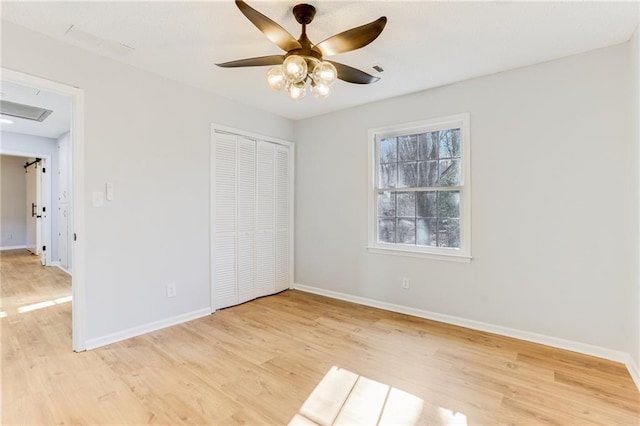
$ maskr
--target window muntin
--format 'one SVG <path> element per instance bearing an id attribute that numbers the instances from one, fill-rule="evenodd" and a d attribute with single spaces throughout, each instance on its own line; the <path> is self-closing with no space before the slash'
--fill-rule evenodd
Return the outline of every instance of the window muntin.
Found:
<path id="1" fill-rule="evenodd" d="M 469 219 L 468 146 L 468 115 L 464 114 L 447 120 L 424 122 L 417 125 L 372 131 L 374 147 L 373 152 L 373 199 L 371 205 L 373 211 L 370 247 L 398 249 L 428 253 L 435 253 L 469 257 Z"/>

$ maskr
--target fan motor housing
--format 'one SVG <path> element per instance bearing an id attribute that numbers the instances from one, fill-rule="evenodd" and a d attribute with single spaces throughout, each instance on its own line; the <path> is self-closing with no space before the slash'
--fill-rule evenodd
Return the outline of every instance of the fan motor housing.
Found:
<path id="1" fill-rule="evenodd" d="M 315 7 L 309 4 L 299 4 L 293 7 L 293 14 L 297 22 L 303 25 L 307 25 L 312 22 L 315 16 L 316 12 Z"/>

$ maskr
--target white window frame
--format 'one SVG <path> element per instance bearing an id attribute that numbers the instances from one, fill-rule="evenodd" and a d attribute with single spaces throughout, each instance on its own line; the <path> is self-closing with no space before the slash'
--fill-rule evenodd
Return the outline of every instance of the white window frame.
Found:
<path id="1" fill-rule="evenodd" d="M 398 255 L 461 262 L 470 262 L 472 258 L 471 253 L 471 193 L 470 113 L 465 113 L 420 121 L 370 129 L 368 130 L 368 251 L 372 253 Z M 461 129 L 461 164 L 462 181 L 460 186 L 450 187 L 460 191 L 460 248 L 454 248 L 434 247 L 395 243 L 385 243 L 377 241 L 378 207 L 377 199 L 378 185 L 378 140 L 387 137 L 424 133 L 458 127 Z M 397 188 L 400 192 L 406 188 Z"/>

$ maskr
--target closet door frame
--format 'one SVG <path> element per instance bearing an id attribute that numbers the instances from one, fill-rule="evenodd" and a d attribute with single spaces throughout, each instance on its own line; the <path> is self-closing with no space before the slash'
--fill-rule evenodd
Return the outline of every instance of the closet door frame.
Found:
<path id="1" fill-rule="evenodd" d="M 294 282 L 294 206 L 295 180 L 295 144 L 289 141 L 255 133 L 227 126 L 212 123 L 210 137 L 210 187 L 209 214 L 210 218 L 209 223 L 209 268 L 213 265 L 215 229 L 214 224 L 215 214 L 215 141 L 215 132 L 231 134 L 259 141 L 263 141 L 287 147 L 289 151 L 289 260 L 289 289 L 293 288 Z M 214 306 L 214 289 L 213 270 L 209 270 L 209 282 L 211 313 L 215 312 Z"/>

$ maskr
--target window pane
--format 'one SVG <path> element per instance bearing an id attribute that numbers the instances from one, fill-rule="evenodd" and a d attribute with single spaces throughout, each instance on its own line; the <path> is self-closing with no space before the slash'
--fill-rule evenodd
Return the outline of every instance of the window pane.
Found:
<path id="1" fill-rule="evenodd" d="M 419 177 L 418 186 L 423 187 L 433 187 L 438 185 L 438 161 L 424 161 L 418 163 L 419 167 Z"/>
<path id="2" fill-rule="evenodd" d="M 434 160 L 438 158 L 438 140 L 433 138 L 434 133 L 426 133 L 418 135 L 418 142 L 419 160 Z"/>
<path id="3" fill-rule="evenodd" d="M 397 217 L 415 217 L 416 210 L 415 205 L 416 194 L 413 192 L 401 192 L 397 194 L 397 201 L 398 199 L 397 208 Z"/>
<path id="4" fill-rule="evenodd" d="M 443 218 L 456 218 L 456 219 L 460 217 L 460 195 L 459 191 L 442 191 L 438 193 L 438 217 L 442 219 Z"/>
<path id="5" fill-rule="evenodd" d="M 404 244 L 415 244 L 415 219 L 397 219 L 397 243 Z"/>
<path id="6" fill-rule="evenodd" d="M 379 192 L 378 195 L 378 217 L 396 217 L 396 194 L 389 192 Z"/>
<path id="7" fill-rule="evenodd" d="M 417 165 L 416 161 L 411 163 L 398 163 L 398 178 L 397 187 L 417 187 Z"/>
<path id="8" fill-rule="evenodd" d="M 417 219 L 416 244 L 424 246 L 437 246 L 437 241 L 436 237 L 437 233 L 437 219 Z"/>
<path id="9" fill-rule="evenodd" d="M 378 241 L 381 242 L 391 243 L 395 243 L 396 225 L 396 219 L 378 219 Z"/>
<path id="10" fill-rule="evenodd" d="M 437 217 L 437 192 L 418 192 L 417 195 L 417 212 L 416 216 L 420 217 L 424 217 L 435 218 Z"/>
<path id="11" fill-rule="evenodd" d="M 461 167 L 460 160 L 439 160 L 439 171 L 440 177 L 439 182 L 439 186 L 455 186 L 460 185 L 461 178 Z"/>
<path id="12" fill-rule="evenodd" d="M 442 247 L 446 247 L 459 248 L 460 244 L 460 221 L 456 219 L 438 219 L 438 246 Z"/>
<path id="13" fill-rule="evenodd" d="M 396 138 L 385 138 L 380 141 L 379 152 L 380 150 L 380 163 L 391 163 L 397 161 L 397 145 Z"/>
<path id="14" fill-rule="evenodd" d="M 415 161 L 418 159 L 417 148 L 417 135 L 410 135 L 406 136 L 398 136 L 398 161 Z"/>
<path id="15" fill-rule="evenodd" d="M 436 132 L 439 133 L 439 158 L 456 158 L 460 157 L 460 129 L 450 129 Z"/>
<path id="16" fill-rule="evenodd" d="M 380 182 L 379 184 L 381 188 L 395 188 L 397 185 L 397 164 L 384 164 L 380 166 Z"/>

